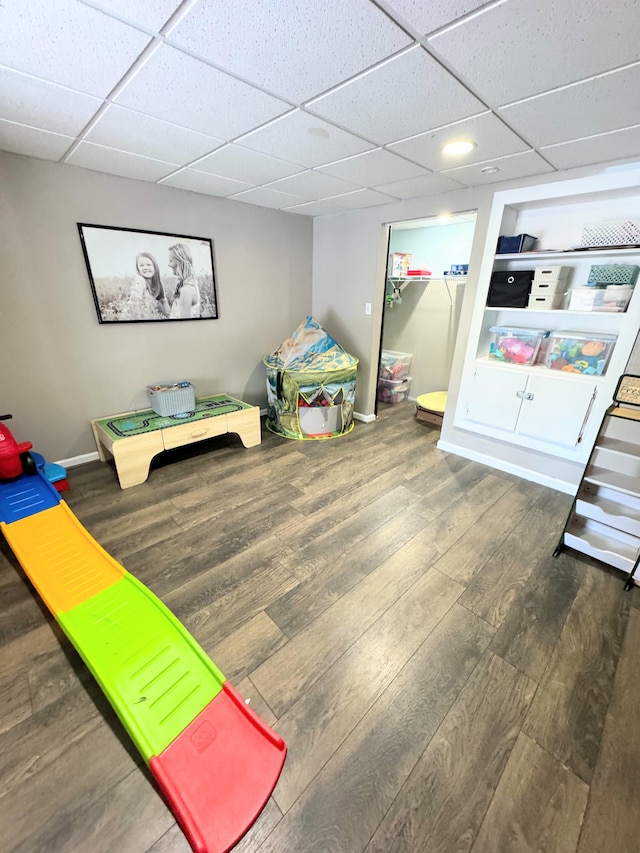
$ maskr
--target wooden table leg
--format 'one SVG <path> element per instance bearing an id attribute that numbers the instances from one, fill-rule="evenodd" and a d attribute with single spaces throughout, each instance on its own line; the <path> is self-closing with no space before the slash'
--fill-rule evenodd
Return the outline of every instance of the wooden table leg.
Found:
<path id="1" fill-rule="evenodd" d="M 148 477 L 150 465 L 153 457 L 164 450 L 164 446 L 161 431 L 151 433 L 124 439 L 114 442 L 112 450 L 120 485 L 123 489 L 145 482 Z"/>
<path id="2" fill-rule="evenodd" d="M 227 428 L 228 432 L 237 433 L 246 448 L 255 446 L 261 443 L 260 408 L 256 406 L 251 408 L 241 410 L 227 414 Z"/>

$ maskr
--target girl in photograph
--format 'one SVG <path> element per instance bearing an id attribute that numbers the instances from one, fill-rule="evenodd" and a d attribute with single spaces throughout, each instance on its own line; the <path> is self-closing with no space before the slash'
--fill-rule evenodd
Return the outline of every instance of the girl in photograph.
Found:
<path id="1" fill-rule="evenodd" d="M 199 318 L 201 306 L 199 288 L 193 270 L 193 260 L 191 252 L 188 246 L 182 243 L 177 243 L 169 248 L 169 257 L 168 264 L 173 274 L 178 280 L 171 309 L 170 319 L 180 319 Z"/>
<path id="2" fill-rule="evenodd" d="M 137 273 L 132 284 L 131 293 L 127 305 L 127 318 L 131 320 L 154 320 L 169 318 L 170 310 L 162 282 L 158 265 L 154 256 L 147 252 L 140 252 L 136 258 L 136 265 Z"/>

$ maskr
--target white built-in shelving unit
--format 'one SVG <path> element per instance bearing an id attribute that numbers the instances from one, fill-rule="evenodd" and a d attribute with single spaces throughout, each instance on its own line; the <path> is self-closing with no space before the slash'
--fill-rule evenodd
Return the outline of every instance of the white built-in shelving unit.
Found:
<path id="1" fill-rule="evenodd" d="M 530 451 L 527 462 L 532 479 L 536 479 L 536 453 L 549 472 L 551 455 L 585 466 L 619 378 L 624 371 L 640 325 L 640 284 L 636 287 L 626 312 L 570 311 L 563 307 L 550 310 L 486 306 L 490 281 L 493 270 L 527 270 L 551 264 L 569 267 L 567 288 L 586 285 L 591 264 L 640 264 L 640 248 L 578 250 L 584 224 L 606 220 L 640 220 L 640 171 L 635 170 L 498 192 L 494 197 L 471 322 L 453 427 L 488 439 L 498 458 L 500 444 L 517 445 Z M 513 326 L 552 331 L 572 331 L 596 336 L 603 333 L 617 338 L 606 372 L 600 377 L 549 370 L 544 364 L 531 366 L 499 363 L 488 358 L 491 326 Z M 522 234 L 536 235 L 540 251 L 515 254 L 496 254 L 498 237 Z M 491 464 L 491 450 L 484 450 L 484 458 Z M 445 449 L 456 450 L 450 442 Z"/>

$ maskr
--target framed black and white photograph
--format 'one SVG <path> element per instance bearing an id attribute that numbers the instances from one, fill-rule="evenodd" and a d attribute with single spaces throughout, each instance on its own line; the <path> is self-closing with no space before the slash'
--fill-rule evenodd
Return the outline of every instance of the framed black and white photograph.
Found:
<path id="1" fill-rule="evenodd" d="M 99 323 L 143 322 L 218 319 L 212 240 L 206 238 L 78 223 L 78 227 Z"/>

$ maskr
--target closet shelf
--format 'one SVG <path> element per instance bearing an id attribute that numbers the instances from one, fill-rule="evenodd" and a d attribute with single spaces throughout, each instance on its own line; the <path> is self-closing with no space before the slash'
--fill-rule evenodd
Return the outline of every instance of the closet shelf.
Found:
<path id="1" fill-rule="evenodd" d="M 480 357 L 475 359 L 476 364 L 507 371 L 513 371 L 517 373 L 550 376 L 572 383 L 578 382 L 581 383 L 599 384 L 604 382 L 605 378 L 604 376 L 570 373 L 558 370 L 552 370 L 543 364 L 525 365 L 521 365 L 504 362 L 486 357 Z"/>
<path id="2" fill-rule="evenodd" d="M 597 257 L 602 256 L 613 256 L 636 255 L 640 252 L 640 247 L 619 248 L 608 248 L 581 250 L 565 250 L 496 254 L 494 258 L 498 261 L 503 260 L 517 260 L 554 259 L 558 260 L 567 258 L 572 259 Z"/>
<path id="3" fill-rule="evenodd" d="M 388 277 L 387 280 L 392 286 L 395 292 L 401 294 L 408 284 L 414 282 L 424 282 L 428 283 L 435 282 L 444 282 L 451 306 L 453 303 L 448 281 L 448 277 L 444 276 L 415 276 L 397 277 Z M 455 280 L 466 282 L 466 276 L 454 276 Z"/>

